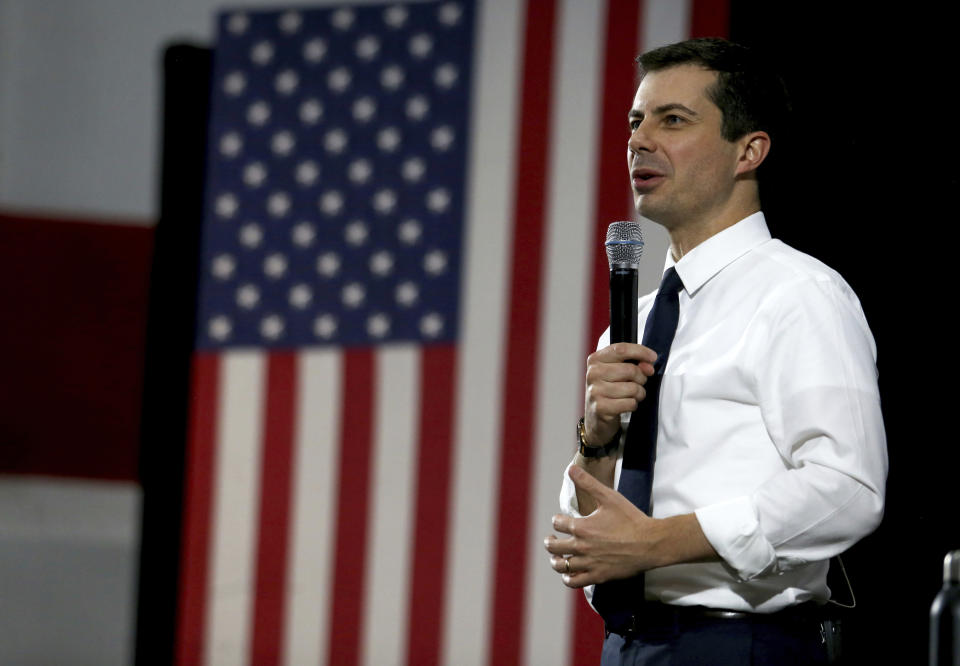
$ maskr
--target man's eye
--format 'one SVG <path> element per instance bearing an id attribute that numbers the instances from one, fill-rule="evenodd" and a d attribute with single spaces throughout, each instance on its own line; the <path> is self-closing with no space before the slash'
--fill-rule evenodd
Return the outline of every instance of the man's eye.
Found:
<path id="1" fill-rule="evenodd" d="M 633 119 L 629 121 L 629 126 L 631 131 L 636 131 L 640 124 L 640 120 L 637 119 Z"/>
<path id="2" fill-rule="evenodd" d="M 671 114 L 666 116 L 664 120 L 665 124 L 670 125 L 678 125 L 682 123 L 684 119 L 677 115 Z"/>

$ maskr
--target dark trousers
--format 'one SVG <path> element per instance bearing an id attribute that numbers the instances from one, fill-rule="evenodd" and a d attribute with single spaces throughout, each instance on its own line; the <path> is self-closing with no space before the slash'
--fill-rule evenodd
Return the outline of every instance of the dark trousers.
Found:
<path id="1" fill-rule="evenodd" d="M 677 618 L 646 627 L 635 635 L 626 638 L 610 632 L 604 642 L 601 666 L 756 666 L 760 665 L 781 666 L 806 666 L 829 663 L 819 621 L 815 618 L 790 618 L 785 620 L 774 615 L 749 617 L 745 619 Z"/>

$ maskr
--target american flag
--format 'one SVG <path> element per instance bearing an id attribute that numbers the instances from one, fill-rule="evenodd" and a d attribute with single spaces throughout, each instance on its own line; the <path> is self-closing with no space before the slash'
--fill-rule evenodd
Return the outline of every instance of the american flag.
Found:
<path id="1" fill-rule="evenodd" d="M 582 410 L 583 359 L 606 324 L 606 277 L 602 240 L 608 222 L 631 215 L 623 156 L 637 51 L 693 35 L 726 33 L 725 3 L 552 0 L 443 0 L 221 13 L 215 58 L 197 348 L 194 360 L 177 654 L 181 664 L 596 664 L 603 630 L 578 593 L 563 588 L 541 545 L 556 507 L 560 475 L 572 454 L 574 425 Z M 648 262 L 648 286 L 655 286 L 661 255 Z"/>

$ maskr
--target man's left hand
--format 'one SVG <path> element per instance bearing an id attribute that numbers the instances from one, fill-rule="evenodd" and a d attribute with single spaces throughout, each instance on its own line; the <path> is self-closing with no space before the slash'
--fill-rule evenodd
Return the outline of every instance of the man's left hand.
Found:
<path id="1" fill-rule="evenodd" d="M 570 587 L 577 588 L 614 579 L 626 578 L 661 564 L 655 559 L 656 541 L 659 537 L 655 524 L 660 522 L 646 515 L 621 494 L 605 485 L 577 466 L 571 466 L 570 477 L 577 489 L 590 495 L 596 502 L 597 509 L 587 517 L 579 518 L 558 514 L 553 517 L 553 528 L 557 531 L 571 536 L 562 539 L 552 535 L 545 539 L 545 547 L 551 554 L 551 567 L 563 575 L 563 582 Z"/>
<path id="2" fill-rule="evenodd" d="M 551 555 L 551 567 L 562 575 L 563 581 L 569 587 L 578 588 L 593 584 L 630 577 L 642 571 L 678 563 L 719 561 L 718 554 L 706 538 L 695 515 L 691 513 L 656 520 L 642 512 L 625 497 L 602 483 L 580 467 L 573 465 L 569 468 L 569 475 L 578 491 L 590 495 L 596 502 L 596 511 L 581 519 L 557 513 L 552 519 L 554 530 L 571 536 L 565 538 L 549 535 L 543 543 Z"/>

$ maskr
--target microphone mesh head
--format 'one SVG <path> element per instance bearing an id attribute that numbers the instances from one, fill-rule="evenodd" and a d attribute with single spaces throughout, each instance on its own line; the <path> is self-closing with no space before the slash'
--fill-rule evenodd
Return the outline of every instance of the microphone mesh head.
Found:
<path id="1" fill-rule="evenodd" d="M 638 264 L 644 245 L 640 224 L 632 221 L 618 221 L 610 224 L 607 232 L 605 246 L 608 262 L 611 268 L 616 264 Z"/>

